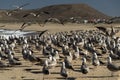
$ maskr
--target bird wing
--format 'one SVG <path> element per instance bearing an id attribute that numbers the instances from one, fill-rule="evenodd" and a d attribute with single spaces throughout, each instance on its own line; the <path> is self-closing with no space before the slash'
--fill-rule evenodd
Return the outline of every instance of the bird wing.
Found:
<path id="1" fill-rule="evenodd" d="M 5 25 L 1 25 L 3 26 L 0 26 L 1 27 L 5 27 Z"/>
<path id="2" fill-rule="evenodd" d="M 39 38 L 40 37 L 47 31 L 49 30 L 45 30 L 43 31 L 39 34 Z"/>
<path id="3" fill-rule="evenodd" d="M 27 4 L 24 4 L 18 7 L 20 8 L 24 7 L 28 5 L 30 5 L 30 3 L 25 3 Z"/>
<path id="4" fill-rule="evenodd" d="M 104 32 L 108 31 L 107 30 L 107 28 L 101 26 L 97 26 L 96 28 Z"/>
<path id="5" fill-rule="evenodd" d="M 28 14 L 23 15 L 23 19 L 24 18 L 30 15 L 30 13 L 26 13 Z"/>

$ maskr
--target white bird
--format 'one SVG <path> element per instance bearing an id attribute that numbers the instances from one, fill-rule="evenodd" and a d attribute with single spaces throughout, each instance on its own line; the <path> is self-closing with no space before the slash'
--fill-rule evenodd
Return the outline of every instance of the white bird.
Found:
<path id="1" fill-rule="evenodd" d="M 23 7 L 24 7 L 30 4 L 31 3 L 28 3 L 24 4 L 20 6 L 14 6 L 17 8 L 10 11 L 5 11 L 7 16 L 10 16 L 14 13 L 18 12 L 18 11 L 23 9 Z"/>
<path id="2" fill-rule="evenodd" d="M 86 58 L 83 58 L 82 60 L 82 64 L 80 69 L 83 74 L 87 74 L 89 72 L 89 68 L 86 63 Z"/>
<path id="3" fill-rule="evenodd" d="M 68 77 L 68 73 L 66 69 L 65 64 L 66 63 L 62 62 L 61 71 L 60 72 L 61 76 L 62 76 L 66 78 Z"/>
<path id="4" fill-rule="evenodd" d="M 108 71 L 109 69 L 112 73 L 111 72 L 111 76 L 113 76 L 113 72 L 115 72 L 120 71 L 120 66 L 118 66 L 112 63 L 112 61 L 111 57 L 108 57 L 107 64 Z"/>
<path id="5" fill-rule="evenodd" d="M 96 53 L 93 53 L 92 58 L 92 65 L 97 66 L 101 65 L 100 64 L 98 57 Z"/>

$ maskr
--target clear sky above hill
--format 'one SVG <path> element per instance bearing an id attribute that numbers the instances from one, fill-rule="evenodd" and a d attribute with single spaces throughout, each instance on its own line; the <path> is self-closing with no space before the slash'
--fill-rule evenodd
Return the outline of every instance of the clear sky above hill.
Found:
<path id="1" fill-rule="evenodd" d="M 40 8 L 51 5 L 58 4 L 70 4 L 74 3 L 75 5 L 75 3 L 80 4 L 78 3 L 83 3 L 87 4 L 92 7 L 110 16 L 120 16 L 120 0 L 0 0 L 0 9 L 14 9 L 13 5 L 18 5 L 18 6 L 26 3 L 30 3 L 30 5 L 25 6 L 24 9 L 33 9 Z"/>

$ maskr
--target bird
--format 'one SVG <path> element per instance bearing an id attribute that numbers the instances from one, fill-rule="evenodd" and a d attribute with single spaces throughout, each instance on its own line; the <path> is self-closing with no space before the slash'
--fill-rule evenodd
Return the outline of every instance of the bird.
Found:
<path id="1" fill-rule="evenodd" d="M 39 37 L 41 37 L 44 33 L 48 31 L 49 30 L 43 30 L 45 31 L 41 31 L 39 34 Z"/>
<path id="2" fill-rule="evenodd" d="M 14 6 L 12 7 L 16 7 L 16 9 L 22 10 L 22 8 L 28 5 L 30 5 L 30 3 L 26 3 L 24 4 L 23 4 L 19 6 L 12 5 Z"/>
<path id="3" fill-rule="evenodd" d="M 112 63 L 112 58 L 110 56 L 106 59 L 108 59 L 107 62 L 107 69 L 111 71 L 112 72 L 111 74 L 112 78 L 114 76 L 113 73 L 114 72 L 120 71 L 120 66 L 118 66 Z"/>
<path id="4" fill-rule="evenodd" d="M 62 76 L 66 78 L 68 77 L 68 73 L 66 69 L 65 64 L 66 63 L 62 62 L 61 71 L 60 72 L 61 76 Z"/>
<path id="5" fill-rule="evenodd" d="M 50 13 L 46 11 L 42 11 L 41 13 L 41 11 L 37 13 L 30 12 L 32 13 L 28 13 L 24 15 L 23 14 L 23 18 L 25 18 L 29 16 L 29 15 L 33 15 L 34 17 L 38 17 L 42 14 L 46 14 L 49 15 Z"/>
<path id="6" fill-rule="evenodd" d="M 28 51 L 28 56 L 27 57 L 29 61 L 33 63 L 34 62 L 40 62 L 41 60 L 41 59 L 37 57 L 33 54 L 31 50 Z"/>
<path id="7" fill-rule="evenodd" d="M 50 74 L 48 66 L 48 61 L 46 59 L 45 62 L 43 66 L 42 72 L 47 75 L 49 75 Z"/>
<path id="8" fill-rule="evenodd" d="M 12 16 L 12 14 L 18 12 L 18 11 L 23 9 L 23 7 L 24 7 L 30 4 L 31 3 L 26 3 L 20 6 L 16 6 L 17 8 L 9 11 L 5 11 L 6 15 L 8 16 Z"/>
<path id="9" fill-rule="evenodd" d="M 51 67 L 53 67 L 57 65 L 57 61 L 55 57 L 52 57 L 52 60 L 50 64 L 48 65 Z"/>
<path id="10" fill-rule="evenodd" d="M 63 25 L 65 24 L 60 20 L 56 18 L 51 17 L 51 18 L 46 19 L 43 24 L 45 24 L 43 26 L 48 22 L 53 21 L 51 22 L 56 22 Z"/>
<path id="11" fill-rule="evenodd" d="M 1 56 L 0 59 L 0 68 L 4 68 L 9 66 L 1 60 Z"/>
<path id="12" fill-rule="evenodd" d="M 107 28 L 100 26 L 95 27 L 104 33 L 104 35 L 110 36 L 110 33 Z"/>
<path id="13" fill-rule="evenodd" d="M 22 18 L 25 18 L 31 15 L 37 18 L 42 14 L 46 14 L 49 15 L 49 12 L 45 11 L 40 12 L 42 11 L 37 12 L 39 13 L 35 13 L 31 12 L 24 15 L 23 16 Z M 43 26 L 35 19 L 33 20 L 40 26 L 45 27 Z"/>
<path id="14" fill-rule="evenodd" d="M 2 28 L 6 26 L 7 25 L 1 25 L 0 28 Z"/>
<path id="15" fill-rule="evenodd" d="M 24 22 L 20 28 L 19 30 L 21 30 L 21 31 L 28 26 L 29 26 L 33 23 L 31 22 Z"/>
<path id="16" fill-rule="evenodd" d="M 113 51 L 111 49 L 110 52 L 109 56 L 114 60 L 119 60 L 120 58 L 117 54 L 113 53 Z"/>
<path id="17" fill-rule="evenodd" d="M 14 59 L 13 55 L 11 54 L 9 54 L 8 59 L 10 65 L 20 65 L 23 64 Z"/>
<path id="18" fill-rule="evenodd" d="M 104 32 L 108 31 L 107 30 L 107 28 L 100 26 L 96 26 L 96 28 Z"/>
<path id="19" fill-rule="evenodd" d="M 86 58 L 83 57 L 82 60 L 82 64 L 80 68 L 80 69 L 83 74 L 87 74 L 89 72 L 89 68 L 86 63 Z"/>
<path id="20" fill-rule="evenodd" d="M 92 65 L 97 66 L 101 65 L 100 64 L 100 62 L 96 53 L 93 53 L 92 58 Z"/>
<path id="21" fill-rule="evenodd" d="M 72 67 L 71 61 L 70 63 L 67 59 L 67 57 L 65 57 L 64 62 L 65 63 L 65 67 L 69 69 L 74 70 L 73 65 Z"/>
<path id="22" fill-rule="evenodd" d="M 73 55 L 73 59 L 78 59 L 80 55 L 79 53 L 79 49 L 76 50 L 78 51 L 75 51 Z"/>

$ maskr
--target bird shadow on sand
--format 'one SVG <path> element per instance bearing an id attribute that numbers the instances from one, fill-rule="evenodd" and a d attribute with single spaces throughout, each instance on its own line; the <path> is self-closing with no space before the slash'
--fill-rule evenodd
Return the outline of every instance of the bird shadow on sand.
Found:
<path id="1" fill-rule="evenodd" d="M 71 77 L 66 78 L 62 77 L 57 78 L 55 79 L 66 80 L 75 80 L 77 78 Z"/>
<path id="2" fill-rule="evenodd" d="M 21 79 L 24 80 L 36 80 L 34 79 Z"/>
<path id="3" fill-rule="evenodd" d="M 60 72 L 51 72 L 51 74 L 60 74 Z"/>
<path id="4" fill-rule="evenodd" d="M 38 70 L 40 69 L 32 68 L 28 68 L 23 70 L 27 71 Z"/>
<path id="5" fill-rule="evenodd" d="M 39 70 L 41 69 L 30 68 L 26 68 L 28 69 L 23 69 L 26 71 L 31 73 L 38 74 L 42 73 L 43 72 Z"/>
<path id="6" fill-rule="evenodd" d="M 44 73 L 42 71 L 31 71 L 31 73 L 37 74 Z"/>
<path id="7" fill-rule="evenodd" d="M 81 78 L 103 78 L 116 77 L 120 77 L 118 75 L 112 76 L 106 75 L 108 76 L 103 75 L 101 76 L 81 76 Z"/>

